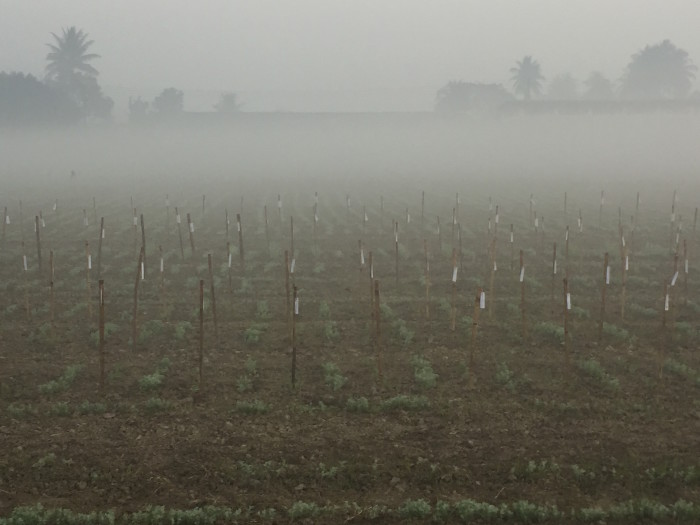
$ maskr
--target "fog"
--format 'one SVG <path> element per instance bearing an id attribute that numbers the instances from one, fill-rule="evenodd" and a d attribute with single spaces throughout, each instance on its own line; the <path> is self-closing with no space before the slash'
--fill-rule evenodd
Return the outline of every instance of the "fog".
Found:
<path id="1" fill-rule="evenodd" d="M 538 191 L 549 188 L 587 195 L 592 199 L 602 190 L 632 199 L 632 191 L 646 190 L 647 195 L 661 191 L 664 199 L 672 186 L 688 192 L 697 192 L 700 163 L 700 116 L 695 114 L 577 115 L 444 116 L 418 113 L 412 114 L 311 115 L 307 114 L 249 114 L 227 121 L 134 126 L 130 125 L 44 130 L 3 130 L 0 155 L 5 200 L 24 197 L 34 190 L 50 201 L 55 194 L 86 192 L 161 195 L 167 192 L 240 194 L 253 187 L 274 193 L 295 190 L 305 185 L 326 192 L 391 193 L 392 188 L 413 187 L 448 196 L 459 190 L 465 195 L 477 190 L 489 194 Z"/>

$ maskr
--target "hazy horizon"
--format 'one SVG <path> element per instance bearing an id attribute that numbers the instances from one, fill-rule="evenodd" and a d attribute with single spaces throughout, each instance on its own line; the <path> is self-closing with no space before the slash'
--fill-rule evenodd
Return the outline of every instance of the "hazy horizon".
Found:
<path id="1" fill-rule="evenodd" d="M 374 2 L 365 1 L 309 0 L 285 3 L 267 1 L 245 2 L 210 0 L 203 5 L 179 0 L 152 0 L 145 4 L 131 0 L 111 4 L 81 0 L 42 3 L 0 0 L 0 71 L 22 71 L 42 78 L 50 33 L 73 25 L 87 32 L 94 43 L 90 50 L 102 56 L 94 62 L 103 90 L 116 99 L 118 114 L 129 95 L 149 98 L 169 86 L 185 91 L 185 109 L 208 110 L 220 91 L 238 92 L 246 110 L 337 111 L 431 110 L 436 91 L 449 80 L 500 83 L 510 88 L 510 68 L 526 54 L 538 59 L 547 80 L 568 72 L 581 82 L 594 70 L 616 82 L 633 54 L 646 45 L 668 39 L 689 53 L 691 60 L 700 61 L 700 35 L 695 28 L 700 6 L 679 0 L 645 2 L 642 9 L 634 0 L 571 2 L 540 0 L 533 2 L 499 0 L 491 2 L 455 1 L 421 2 L 410 0 Z"/>

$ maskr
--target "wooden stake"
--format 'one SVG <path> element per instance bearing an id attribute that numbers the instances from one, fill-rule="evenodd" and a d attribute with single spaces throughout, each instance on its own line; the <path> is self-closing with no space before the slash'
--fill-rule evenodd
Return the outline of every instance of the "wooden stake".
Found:
<path id="1" fill-rule="evenodd" d="M 215 333 L 215 338 L 218 343 L 218 327 L 216 307 L 215 290 L 214 276 L 213 269 L 212 258 L 212 254 L 208 252 L 208 266 L 210 282 L 211 303 Z"/>
<path id="2" fill-rule="evenodd" d="M 569 320 L 569 315 L 570 299 L 568 285 L 568 278 L 565 277 L 563 280 L 564 294 L 564 344 L 565 355 L 567 368 L 571 368 L 571 359 L 569 347 L 569 328 L 568 324 Z"/>
<path id="3" fill-rule="evenodd" d="M 469 389 L 473 389 L 475 385 L 475 360 L 477 339 L 477 335 L 479 323 L 482 288 L 478 288 L 475 298 L 472 321 L 471 343 L 470 348 L 468 371 L 468 385 Z"/>
<path id="4" fill-rule="evenodd" d="M 99 388 L 101 393 L 104 393 L 105 375 L 105 311 L 104 280 L 100 278 L 99 283 L 99 359 L 100 371 Z"/>
<path id="5" fill-rule="evenodd" d="M 230 248 L 230 242 L 227 242 L 226 250 L 227 256 L 227 265 L 228 277 L 229 293 L 233 293 L 232 282 L 232 256 Z"/>
<path id="6" fill-rule="evenodd" d="M 520 250 L 520 273 L 519 277 L 521 290 L 521 312 L 522 332 L 524 339 L 527 335 L 527 324 L 526 320 L 525 297 L 525 292 L 524 271 L 525 271 L 523 250 Z"/>
<path id="7" fill-rule="evenodd" d="M 422 191 L 421 204 L 421 229 L 425 228 L 424 227 L 424 222 L 425 202 L 425 191 Z"/>
<path id="8" fill-rule="evenodd" d="M 430 319 L 430 272 L 429 257 L 428 244 L 427 239 L 424 239 L 424 254 L 425 258 L 424 269 L 425 293 L 425 319 L 428 320 Z"/>
<path id="9" fill-rule="evenodd" d="M 38 214 L 35 218 L 35 228 L 36 236 L 38 263 L 38 269 L 41 274 L 42 266 L 41 242 L 40 237 L 40 228 L 39 217 Z"/>
<path id="10" fill-rule="evenodd" d="M 187 222 L 188 226 L 189 238 L 191 249 L 192 256 L 194 257 L 195 253 L 194 232 L 194 226 L 191 220 L 191 218 L 190 213 L 187 213 Z"/>
<path id="11" fill-rule="evenodd" d="M 291 311 L 290 306 L 290 266 L 289 253 L 286 249 L 284 253 L 285 263 L 285 281 L 286 303 L 286 316 L 288 331 L 292 330 L 290 324 L 291 323 L 290 314 Z"/>
<path id="12" fill-rule="evenodd" d="M 603 327 L 605 316 L 606 294 L 609 277 L 609 254 L 606 252 L 604 256 L 603 275 L 602 287 L 601 292 L 601 305 L 599 323 L 598 337 L 599 341 L 602 341 Z"/>
<path id="13" fill-rule="evenodd" d="M 510 246 L 511 272 L 514 268 L 514 236 L 513 225 L 511 222 L 510 227 L 510 238 L 509 240 Z"/>
<path id="14" fill-rule="evenodd" d="M 178 232 L 179 239 L 179 243 L 181 254 L 181 258 L 184 263 L 185 258 L 184 255 L 184 248 L 182 235 L 181 228 L 181 218 L 177 207 L 175 207 L 176 220 Z"/>
<path id="15" fill-rule="evenodd" d="M 456 257 L 456 248 L 453 248 L 452 255 L 452 265 L 453 271 L 452 275 L 451 296 L 451 307 L 450 328 L 453 333 L 456 329 L 456 305 L 457 273 L 458 269 Z"/>
<path id="16" fill-rule="evenodd" d="M 291 339 L 292 357 L 291 378 L 292 386 L 294 389 L 296 382 L 296 359 L 297 355 L 296 348 L 296 321 L 297 309 L 298 293 L 296 285 L 294 285 L 293 290 L 293 303 L 292 320 Z"/>
<path id="17" fill-rule="evenodd" d="M 381 349 L 381 330 L 380 307 L 380 289 L 379 280 L 374 280 L 374 306 L 375 328 L 375 351 L 378 381 L 381 385 L 382 381 Z"/>
<path id="18" fill-rule="evenodd" d="M 140 251 L 139 256 L 135 281 L 134 287 L 133 304 L 132 329 L 132 340 L 133 348 L 135 348 L 137 343 L 137 327 L 138 305 L 138 294 L 139 284 L 141 276 L 141 268 L 143 260 L 143 247 Z"/>
<path id="19" fill-rule="evenodd" d="M 98 282 L 101 278 L 101 267 L 102 247 L 105 229 L 104 231 L 104 217 L 101 217 L 100 223 L 100 227 L 98 239 L 97 267 L 97 272 Z"/>
<path id="20" fill-rule="evenodd" d="M 490 255 L 490 269 L 489 292 L 489 296 L 490 298 L 488 311 L 489 319 L 492 319 L 493 311 L 493 305 L 495 301 L 495 289 L 494 285 L 496 269 L 497 269 L 496 258 L 496 243 L 497 237 L 494 235 L 491 242 Z"/>
<path id="21" fill-rule="evenodd" d="M 557 245 L 555 241 L 553 244 L 552 267 L 551 293 L 550 301 L 552 314 L 554 314 L 555 309 L 554 294 L 554 288 L 555 280 L 557 272 Z"/>
<path id="22" fill-rule="evenodd" d="M 50 250 L 50 257 L 49 262 L 50 270 L 49 283 L 50 311 L 50 321 L 53 330 L 55 314 L 54 295 L 54 281 L 55 277 L 54 268 L 54 254 L 53 250 Z"/>
<path id="23" fill-rule="evenodd" d="M 399 283 L 399 254 L 398 231 L 398 221 L 395 221 L 394 225 L 395 245 L 395 269 L 396 285 L 398 289 Z"/>
<path id="24" fill-rule="evenodd" d="M 201 397 L 204 389 L 203 380 L 203 354 L 204 332 L 204 280 L 200 278 L 199 287 L 199 353 L 198 351 L 199 393 Z"/>
<path id="25" fill-rule="evenodd" d="M 438 245 L 438 252 L 440 255 L 441 258 L 442 256 L 442 239 L 440 223 L 440 218 L 441 217 L 437 216 L 437 225 Z"/>
<path id="26" fill-rule="evenodd" d="M 144 280 L 147 273 L 147 260 L 146 241 L 145 228 L 144 217 L 142 213 L 140 216 L 140 220 L 142 240 L 143 252 L 144 252 L 143 263 L 144 268 L 143 274 Z"/>
<path id="27" fill-rule="evenodd" d="M 290 254 L 292 259 L 295 259 L 294 238 L 294 227 L 293 216 L 291 216 L 290 219 Z"/>
<path id="28" fill-rule="evenodd" d="M 241 268 L 241 272 L 245 274 L 245 261 L 243 239 L 242 226 L 240 214 L 236 215 L 237 220 L 237 224 L 239 244 L 239 253 Z"/>
<path id="29" fill-rule="evenodd" d="M 90 273 L 92 264 L 91 263 L 91 256 L 89 248 L 89 242 L 85 240 L 85 252 L 86 260 L 85 258 L 86 280 L 86 300 L 88 308 L 88 320 L 92 320 L 92 309 L 91 292 L 91 288 Z"/>

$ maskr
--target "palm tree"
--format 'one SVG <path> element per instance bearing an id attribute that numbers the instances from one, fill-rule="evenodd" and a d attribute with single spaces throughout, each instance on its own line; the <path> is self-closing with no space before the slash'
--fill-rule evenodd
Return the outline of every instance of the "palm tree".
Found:
<path id="1" fill-rule="evenodd" d="M 55 42 L 47 44 L 51 50 L 46 57 L 49 62 L 46 67 L 48 79 L 63 85 L 70 85 L 78 75 L 82 75 L 95 78 L 99 72 L 87 62 L 99 57 L 99 55 L 87 52 L 93 41 L 87 39 L 89 35 L 73 26 L 67 29 L 63 28 L 61 37 L 52 32 Z"/>
<path id="2" fill-rule="evenodd" d="M 533 60 L 531 56 L 525 56 L 522 60 L 517 62 L 515 67 L 511 68 L 512 78 L 513 83 L 516 94 L 522 95 L 525 100 L 529 101 L 533 95 L 539 95 L 541 92 L 541 82 L 545 79 L 541 73 L 539 62 Z"/>

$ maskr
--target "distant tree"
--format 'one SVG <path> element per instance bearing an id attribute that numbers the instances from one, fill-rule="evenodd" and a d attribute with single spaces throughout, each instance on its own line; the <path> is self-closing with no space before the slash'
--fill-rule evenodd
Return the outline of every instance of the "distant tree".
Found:
<path id="1" fill-rule="evenodd" d="M 163 90 L 153 101 L 151 105 L 157 115 L 163 117 L 177 115 L 183 112 L 184 104 L 184 93 L 181 91 L 171 87 Z"/>
<path id="2" fill-rule="evenodd" d="M 104 96 L 97 81 L 98 71 L 89 62 L 100 56 L 87 51 L 94 44 L 83 31 L 72 27 L 62 30 L 62 35 L 52 34 L 55 42 L 47 44 L 50 50 L 46 57 L 48 61 L 46 68 L 46 75 L 47 81 L 61 89 L 76 102 L 85 117 L 109 118 L 113 104 L 112 100 Z"/>
<path id="3" fill-rule="evenodd" d="M 450 81 L 437 92 L 435 104 L 435 110 L 439 112 L 463 112 L 473 110 L 485 110 L 494 109 L 513 98 L 500 84 L 491 84 L 471 83 L 460 81 Z"/>
<path id="4" fill-rule="evenodd" d="M 585 82 L 586 90 L 583 95 L 583 98 L 587 100 L 611 100 L 615 98 L 615 94 L 612 82 L 599 72 L 592 72 Z"/>
<path id="5" fill-rule="evenodd" d="M 81 117 L 80 108 L 61 90 L 40 81 L 31 75 L 14 72 L 10 73 L 0 72 L 0 125 L 7 124 L 13 125 L 34 124 L 64 124 L 77 122 Z"/>
<path id="6" fill-rule="evenodd" d="M 555 76 L 551 81 L 548 88 L 547 98 L 551 100 L 567 100 L 569 101 L 578 99 L 578 86 L 576 81 L 572 75 L 567 73 L 562 75 Z"/>
<path id="7" fill-rule="evenodd" d="M 515 66 L 509 71 L 513 74 L 512 79 L 516 95 L 522 95 L 527 102 L 534 96 L 541 94 L 541 84 L 544 78 L 541 72 L 540 64 L 530 56 L 525 56 L 522 60 L 518 61 Z"/>
<path id="8" fill-rule="evenodd" d="M 238 101 L 237 94 L 232 92 L 221 93 L 221 95 L 218 103 L 213 106 L 216 111 L 220 113 L 227 113 L 225 114 L 241 112 L 241 105 Z"/>
<path id="9" fill-rule="evenodd" d="M 142 100 L 141 97 L 134 99 L 130 97 L 128 102 L 129 116 L 129 120 L 135 122 L 140 122 L 144 121 L 147 117 L 149 105 L 147 101 Z"/>
<path id="10" fill-rule="evenodd" d="M 644 99 L 667 98 L 684 98 L 689 94 L 697 69 L 692 63 L 687 52 L 675 46 L 668 39 L 662 42 L 651 46 L 647 45 L 641 50 L 633 55 L 631 60 L 627 67 L 622 80 L 622 95 L 626 97 Z"/>

